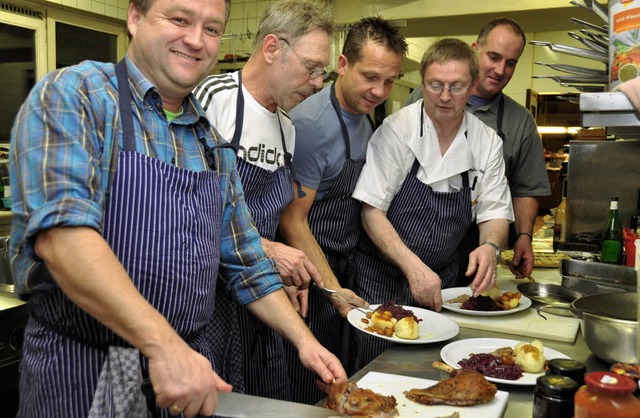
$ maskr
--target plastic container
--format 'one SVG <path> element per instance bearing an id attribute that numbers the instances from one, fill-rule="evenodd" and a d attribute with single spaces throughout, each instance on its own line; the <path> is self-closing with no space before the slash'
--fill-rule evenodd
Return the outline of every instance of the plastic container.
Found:
<path id="1" fill-rule="evenodd" d="M 640 401 L 632 395 L 636 387 L 635 382 L 628 378 L 609 372 L 594 372 L 586 374 L 585 378 L 586 386 L 583 386 L 576 392 L 574 400 L 575 406 L 574 418 L 636 418 L 640 417 Z"/>
<path id="2" fill-rule="evenodd" d="M 584 364 L 576 360 L 560 358 L 549 360 L 547 364 L 548 370 L 547 374 L 552 375 L 559 375 L 568 377 L 575 381 L 579 387 L 584 385 L 584 377 L 586 373 L 586 368 Z"/>
<path id="3" fill-rule="evenodd" d="M 545 375 L 536 378 L 536 386 L 534 390 L 533 413 L 533 418 L 572 418 L 574 411 L 574 396 L 579 385 L 572 379 L 568 377 L 559 375 Z"/>

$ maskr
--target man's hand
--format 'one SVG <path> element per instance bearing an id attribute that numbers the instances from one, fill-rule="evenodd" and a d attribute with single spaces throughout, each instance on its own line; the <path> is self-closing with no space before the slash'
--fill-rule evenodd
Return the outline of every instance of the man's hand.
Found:
<path id="1" fill-rule="evenodd" d="M 334 381 L 337 383 L 343 383 L 347 381 L 347 376 L 345 371 L 338 358 L 316 341 L 312 343 L 306 344 L 299 349 L 299 356 L 302 363 L 305 367 L 315 372 L 323 382 L 330 383 Z"/>
<path id="2" fill-rule="evenodd" d="M 210 361 L 192 349 L 181 339 L 176 335 L 167 340 L 162 347 L 155 347 L 150 350 L 149 363 L 149 374 L 156 398 L 157 405 L 162 408 L 168 408 L 170 414 L 175 415 L 182 413 L 187 417 L 193 417 L 199 414 L 207 416 L 213 415 L 218 403 L 218 392 L 230 392 L 232 387 L 221 379 L 213 370 Z"/>
<path id="3" fill-rule="evenodd" d="M 284 286 L 294 286 L 300 289 L 307 289 L 312 279 L 320 288 L 324 287 L 323 281 L 315 266 L 303 252 L 297 249 L 278 242 L 263 240 L 263 245 L 267 256 L 273 258 L 276 262 L 277 269 L 283 280 Z"/>
<path id="4" fill-rule="evenodd" d="M 418 304 L 431 308 L 438 313 L 442 308 L 441 280 L 437 274 L 426 265 L 420 261 L 418 265 L 413 266 L 413 268 L 407 271 L 405 274 L 409 283 L 411 294 Z"/>
<path id="5" fill-rule="evenodd" d="M 302 318 L 306 318 L 308 311 L 308 295 L 309 291 L 308 289 L 300 290 L 294 286 L 284 286 L 283 288 L 289 299 L 294 308 Z"/>
<path id="6" fill-rule="evenodd" d="M 328 297 L 336 309 L 343 318 L 346 318 L 348 314 L 353 308 L 352 306 L 346 303 L 339 302 L 336 298 Z M 352 300 L 364 306 L 369 306 L 369 303 L 357 295 L 351 290 L 346 288 L 342 288 L 338 289 L 334 289 L 339 293 Z"/>
<path id="7" fill-rule="evenodd" d="M 526 275 L 530 275 L 533 269 L 534 263 L 534 255 L 532 249 L 531 237 L 525 234 L 521 234 L 516 241 L 514 245 L 514 255 L 512 261 L 509 265 L 510 271 L 514 274 L 517 279 L 521 279 L 526 278 Z"/>
<path id="8" fill-rule="evenodd" d="M 616 86 L 612 91 L 614 92 L 619 91 L 624 93 L 628 98 L 635 108 L 640 111 L 640 78 L 635 78 L 624 82 Z"/>
<path id="9" fill-rule="evenodd" d="M 476 297 L 496 284 L 497 268 L 496 251 L 490 244 L 482 244 L 469 254 L 469 262 L 467 270 L 464 274 L 468 277 L 475 275 L 474 279 L 470 286 L 473 292 L 473 296 Z"/>

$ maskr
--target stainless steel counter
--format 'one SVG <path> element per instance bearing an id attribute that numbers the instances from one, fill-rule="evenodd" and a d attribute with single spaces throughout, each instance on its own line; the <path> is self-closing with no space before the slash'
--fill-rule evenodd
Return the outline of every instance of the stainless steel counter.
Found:
<path id="1" fill-rule="evenodd" d="M 461 328 L 459 333 L 454 339 L 444 342 L 425 345 L 397 345 L 389 349 L 349 379 L 356 382 L 370 371 L 403 375 L 425 379 L 440 380 L 447 377 L 445 373 L 431 367 L 432 361 L 441 361 L 440 350 L 447 344 L 453 341 L 472 338 L 507 338 L 522 341 L 524 337 L 508 334 Z M 519 386 L 498 384 L 498 389 L 509 393 L 507 408 L 503 416 L 505 418 L 523 418 L 532 416 L 533 386 Z M 541 340 L 545 346 L 561 352 L 574 359 L 585 363 L 588 371 L 608 370 L 610 365 L 593 356 L 586 346 L 580 333 L 574 344 L 545 340 Z"/>

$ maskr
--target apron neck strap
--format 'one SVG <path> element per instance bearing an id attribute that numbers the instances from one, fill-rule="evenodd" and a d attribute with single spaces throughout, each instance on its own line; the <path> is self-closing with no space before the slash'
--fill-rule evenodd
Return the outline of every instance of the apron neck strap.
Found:
<path id="1" fill-rule="evenodd" d="M 116 74 L 118 86 L 119 103 L 118 105 L 123 131 L 123 147 L 125 151 L 136 151 L 135 140 L 135 132 L 133 124 L 132 97 L 129 86 L 128 73 L 125 59 L 124 58 L 116 64 Z"/>

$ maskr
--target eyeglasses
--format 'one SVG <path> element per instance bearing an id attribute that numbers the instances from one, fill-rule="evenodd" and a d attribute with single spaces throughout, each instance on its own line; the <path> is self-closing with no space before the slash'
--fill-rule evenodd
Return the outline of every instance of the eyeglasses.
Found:
<path id="1" fill-rule="evenodd" d="M 310 78 L 325 77 L 323 76 L 327 73 L 326 72 L 323 68 L 312 68 L 304 58 L 298 54 L 295 50 L 291 45 L 288 40 L 284 38 L 279 38 L 286 44 L 287 44 L 292 51 L 298 58 L 301 62 L 303 62 L 309 71 Z"/>
<path id="2" fill-rule="evenodd" d="M 456 96 L 464 94 L 468 89 L 469 85 L 464 86 L 456 85 L 446 85 L 442 83 L 438 82 L 428 82 L 424 83 L 426 90 L 431 93 L 436 94 L 441 94 L 447 88 L 452 96 Z"/>

